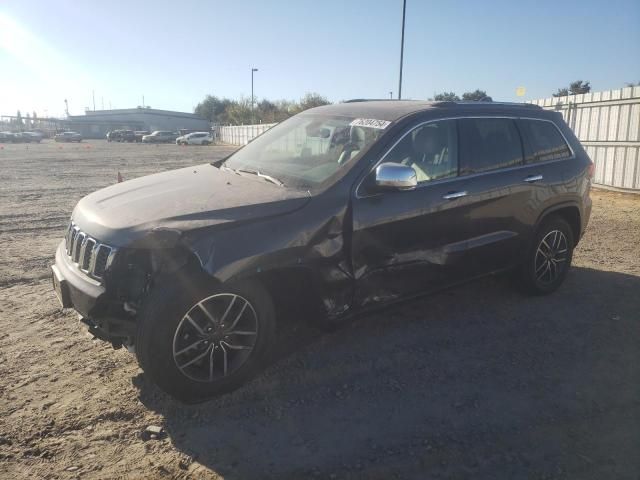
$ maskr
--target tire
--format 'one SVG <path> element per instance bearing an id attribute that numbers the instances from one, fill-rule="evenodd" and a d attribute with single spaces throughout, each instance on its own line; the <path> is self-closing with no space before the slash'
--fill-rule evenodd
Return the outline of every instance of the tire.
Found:
<path id="1" fill-rule="evenodd" d="M 569 224 L 561 216 L 552 215 L 543 221 L 537 230 L 525 261 L 520 270 L 520 283 L 526 293 L 537 295 L 545 295 L 554 292 L 563 282 L 570 268 L 575 243 L 573 232 Z"/>
<path id="2" fill-rule="evenodd" d="M 210 143 L 211 142 L 205 141 L 204 140 L 201 144 L 201 145 L 206 146 L 208 146 Z"/>
<path id="3" fill-rule="evenodd" d="M 203 401 L 216 395 L 234 390 L 256 373 L 263 364 L 275 337 L 275 310 L 271 297 L 259 283 L 254 281 L 217 285 L 207 278 L 182 271 L 160 281 L 144 303 L 138 321 L 136 341 L 136 354 L 139 364 L 149 378 L 165 391 L 177 399 L 187 403 Z M 226 323 L 221 326 L 243 333 L 220 337 L 225 334 L 208 319 L 225 319 L 224 313 L 229 306 Z M 206 308 L 209 315 L 199 306 L 199 302 Z M 248 335 L 255 326 L 255 335 Z"/>

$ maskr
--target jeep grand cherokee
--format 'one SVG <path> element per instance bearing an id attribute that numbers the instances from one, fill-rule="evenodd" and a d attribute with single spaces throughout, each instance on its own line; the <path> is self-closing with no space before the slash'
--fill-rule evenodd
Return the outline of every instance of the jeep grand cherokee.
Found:
<path id="1" fill-rule="evenodd" d="M 76 309 L 94 336 L 134 351 L 145 373 L 174 397 L 193 402 L 237 387 L 263 364 L 274 339 L 278 307 L 304 297 L 300 317 L 318 315 L 328 324 L 336 324 L 358 312 L 446 287 L 480 276 L 512 269 L 524 288 L 535 295 L 556 291 L 568 273 L 573 251 L 587 225 L 591 208 L 589 193 L 593 164 L 559 114 L 530 105 L 515 104 L 402 101 L 357 101 L 314 108 L 280 123 L 225 160 L 144 177 L 114 185 L 84 197 L 74 209 L 66 236 L 57 249 L 52 281 L 63 306 Z"/>

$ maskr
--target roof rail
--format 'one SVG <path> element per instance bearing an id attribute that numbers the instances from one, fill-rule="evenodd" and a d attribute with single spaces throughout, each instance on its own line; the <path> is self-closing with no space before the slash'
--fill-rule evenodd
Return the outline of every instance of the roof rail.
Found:
<path id="1" fill-rule="evenodd" d="M 456 106 L 481 105 L 494 105 L 515 107 L 522 108 L 529 108 L 542 109 L 542 107 L 531 103 L 509 102 L 479 101 L 450 101 L 452 100 L 437 101 L 429 100 L 429 101 L 410 99 L 405 99 L 405 101 L 417 101 L 431 104 L 431 105 L 439 107 Z M 353 103 L 375 101 L 385 101 L 389 102 L 394 101 L 399 101 L 396 99 L 390 99 L 386 98 L 382 99 L 377 99 L 357 98 L 343 101 L 342 103 Z"/>
<path id="2" fill-rule="evenodd" d="M 541 107 L 537 105 L 529 103 L 511 102 L 502 102 L 486 101 L 480 100 L 482 101 L 448 101 L 438 102 L 438 106 L 462 105 L 460 106 L 475 105 L 497 105 L 502 106 L 521 107 L 541 109 Z"/>
<path id="3" fill-rule="evenodd" d="M 363 98 L 358 98 L 354 99 L 351 99 L 343 101 L 342 103 L 356 103 L 360 102 L 377 101 L 393 101 L 396 99 L 390 99 L 386 98 L 382 99 L 378 99 L 372 98 L 373 99 Z"/>

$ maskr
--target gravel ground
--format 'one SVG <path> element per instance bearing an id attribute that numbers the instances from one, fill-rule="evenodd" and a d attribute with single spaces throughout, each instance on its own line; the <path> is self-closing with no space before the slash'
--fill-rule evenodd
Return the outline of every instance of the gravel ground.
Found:
<path id="1" fill-rule="evenodd" d="M 594 190 L 594 208 L 590 226 L 575 255 L 574 266 L 561 290 L 549 297 L 526 297 L 513 290 L 507 277 L 492 277 L 359 318 L 333 334 L 323 334 L 290 319 L 282 322 L 276 355 L 264 372 L 238 391 L 197 406 L 179 405 L 148 382 L 129 353 L 89 339 L 73 313 L 59 309 L 50 287 L 48 267 L 74 204 L 86 193 L 115 182 L 118 170 L 127 179 L 153 172 L 210 161 L 231 152 L 231 147 L 188 147 L 109 144 L 100 141 L 75 144 L 6 145 L 0 149 L 0 389 L 0 478 L 334 478 L 475 478 L 640 479 L 640 196 Z M 164 429 L 159 435 L 144 432 L 151 425 Z"/>

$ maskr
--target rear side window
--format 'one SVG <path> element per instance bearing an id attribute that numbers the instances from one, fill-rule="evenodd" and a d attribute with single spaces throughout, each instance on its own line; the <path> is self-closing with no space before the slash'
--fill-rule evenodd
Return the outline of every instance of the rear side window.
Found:
<path id="1" fill-rule="evenodd" d="M 571 152 L 566 142 L 556 126 L 552 122 L 537 120 L 528 120 L 524 119 L 518 121 L 526 140 L 526 163 L 531 163 L 568 158 L 571 156 Z"/>
<path id="2" fill-rule="evenodd" d="M 460 150 L 460 175 L 466 175 L 519 165 L 523 163 L 522 142 L 514 120 L 503 118 L 469 118 L 459 120 Z"/>

